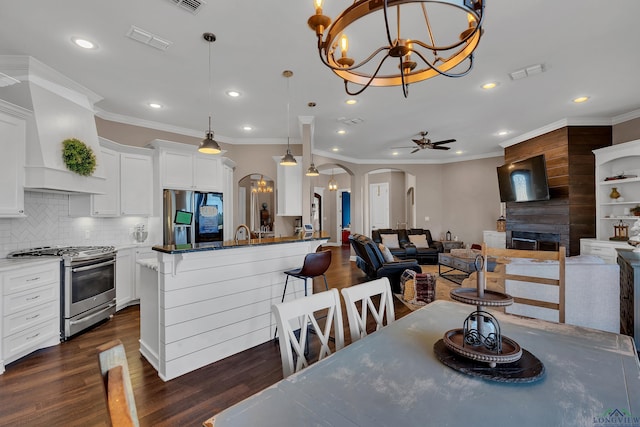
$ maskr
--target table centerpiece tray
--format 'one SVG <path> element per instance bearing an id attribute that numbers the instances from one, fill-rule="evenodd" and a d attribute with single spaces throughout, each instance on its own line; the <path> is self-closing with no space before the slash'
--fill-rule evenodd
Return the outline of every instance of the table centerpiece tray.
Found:
<path id="1" fill-rule="evenodd" d="M 465 374 L 496 382 L 511 383 L 530 383 L 535 382 L 543 378 L 545 374 L 545 368 L 543 363 L 536 357 L 525 349 L 522 349 L 522 355 L 516 362 L 498 364 L 494 367 L 491 367 L 484 362 L 473 360 L 459 354 L 453 351 L 445 344 L 444 339 L 440 339 L 434 345 L 434 352 L 439 361 L 446 366 Z"/>
<path id="2" fill-rule="evenodd" d="M 499 353 L 494 350 L 488 349 L 481 345 L 475 346 L 465 343 L 464 329 L 454 329 L 446 332 L 443 339 L 446 346 L 454 352 L 472 360 L 492 364 L 496 364 L 511 363 L 517 361 L 522 355 L 522 349 L 518 343 L 505 336 L 501 336 L 501 350 Z"/>
<path id="3" fill-rule="evenodd" d="M 450 295 L 453 300 L 467 304 L 494 307 L 503 307 L 513 304 L 513 298 L 507 294 L 489 290 L 483 290 L 483 296 L 479 296 L 478 288 L 457 288 L 450 291 Z"/>

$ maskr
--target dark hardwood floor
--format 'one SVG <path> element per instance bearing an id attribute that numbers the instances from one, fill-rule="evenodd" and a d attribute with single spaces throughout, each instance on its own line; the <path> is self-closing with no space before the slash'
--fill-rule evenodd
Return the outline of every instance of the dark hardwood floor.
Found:
<path id="1" fill-rule="evenodd" d="M 108 425 L 104 392 L 99 373 L 95 347 L 117 337 L 125 346 L 140 424 L 144 426 L 199 426 L 206 419 L 226 408 L 282 379 L 282 371 L 278 344 L 268 342 L 167 382 L 163 382 L 152 367 L 139 353 L 139 310 L 136 305 L 120 311 L 108 322 L 57 346 L 41 350 L 7 366 L 6 371 L 0 378 L 0 425 L 61 426 L 93 426 Z M 366 281 L 365 275 L 350 262 L 348 247 L 332 247 L 332 261 L 327 277 L 330 287 L 341 288 Z M 409 313 L 409 309 L 394 298 L 397 319 Z M 325 290 L 321 277 L 314 280 L 314 290 Z M 347 322 L 345 314 L 345 340 L 349 342 Z"/>

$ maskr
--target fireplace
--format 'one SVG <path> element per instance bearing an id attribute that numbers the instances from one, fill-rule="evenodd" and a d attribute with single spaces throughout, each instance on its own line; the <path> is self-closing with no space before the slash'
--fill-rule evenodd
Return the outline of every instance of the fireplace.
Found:
<path id="1" fill-rule="evenodd" d="M 507 237 L 507 244 L 510 249 L 530 250 L 553 251 L 558 251 L 560 244 L 560 235 L 553 233 L 546 233 L 515 231 L 509 231 Z"/>

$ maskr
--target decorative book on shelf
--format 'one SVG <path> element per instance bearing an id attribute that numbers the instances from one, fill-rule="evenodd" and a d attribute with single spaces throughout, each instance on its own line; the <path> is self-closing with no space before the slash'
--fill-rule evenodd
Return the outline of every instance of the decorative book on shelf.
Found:
<path id="1" fill-rule="evenodd" d="M 636 175 L 630 174 L 632 175 L 619 175 L 605 178 L 604 181 L 608 181 L 626 179 L 633 178 L 637 178 L 637 175 Z"/>

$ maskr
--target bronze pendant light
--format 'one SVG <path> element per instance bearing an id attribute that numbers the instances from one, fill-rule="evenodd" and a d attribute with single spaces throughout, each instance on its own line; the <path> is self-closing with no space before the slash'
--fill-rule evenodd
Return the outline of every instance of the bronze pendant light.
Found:
<path id="1" fill-rule="evenodd" d="M 293 72 L 289 70 L 285 70 L 282 74 L 287 80 L 287 149 L 285 154 L 280 161 L 280 165 L 287 166 L 293 166 L 297 165 L 297 161 L 293 156 L 290 149 L 290 138 L 289 134 L 290 130 L 290 111 L 289 82 L 289 78 L 293 76 Z"/>
<path id="2" fill-rule="evenodd" d="M 211 44 L 216 40 L 216 36 L 212 33 L 207 32 L 203 34 L 203 38 L 209 43 L 209 100 L 210 104 L 209 119 L 209 127 L 205 139 L 203 139 L 199 146 L 198 151 L 205 154 L 217 154 L 221 153 L 221 149 L 218 143 L 214 139 L 214 133 L 211 128 L 211 114 L 212 107 L 211 84 Z"/>

